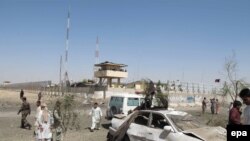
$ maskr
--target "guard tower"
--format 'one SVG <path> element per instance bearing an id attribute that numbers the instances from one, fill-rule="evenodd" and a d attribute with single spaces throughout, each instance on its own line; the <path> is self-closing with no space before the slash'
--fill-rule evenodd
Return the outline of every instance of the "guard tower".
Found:
<path id="1" fill-rule="evenodd" d="M 102 85 L 103 85 L 104 81 L 107 80 L 107 86 L 112 87 L 112 81 L 113 79 L 117 79 L 117 84 L 119 87 L 121 78 L 127 78 L 128 76 L 128 71 L 124 68 L 128 66 L 123 64 L 118 64 L 106 61 L 107 62 L 104 62 L 99 64 L 95 64 L 96 67 L 98 67 L 94 74 L 96 78 L 99 78 L 99 84 Z"/>

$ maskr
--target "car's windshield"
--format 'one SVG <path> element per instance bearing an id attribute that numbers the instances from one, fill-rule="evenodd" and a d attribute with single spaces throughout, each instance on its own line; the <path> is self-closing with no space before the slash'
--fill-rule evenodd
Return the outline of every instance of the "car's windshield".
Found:
<path id="1" fill-rule="evenodd" d="M 183 131 L 189 129 L 199 128 L 201 125 L 192 115 L 188 114 L 186 115 L 168 115 L 168 116 L 173 122 L 177 127 L 179 131 Z"/>

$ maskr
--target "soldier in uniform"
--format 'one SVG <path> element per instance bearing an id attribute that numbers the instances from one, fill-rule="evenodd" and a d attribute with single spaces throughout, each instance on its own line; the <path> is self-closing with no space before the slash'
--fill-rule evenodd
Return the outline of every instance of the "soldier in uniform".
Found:
<path id="1" fill-rule="evenodd" d="M 57 99 L 53 112 L 53 116 L 54 122 L 53 126 L 55 129 L 56 133 L 55 137 L 56 135 L 55 139 L 56 137 L 55 141 L 61 141 L 62 139 L 62 135 L 63 127 L 62 120 L 61 111 L 60 106 L 61 108 L 61 102 L 58 100 Z"/>
<path id="2" fill-rule="evenodd" d="M 22 98 L 23 102 L 22 105 L 20 109 L 17 114 L 19 115 L 20 111 L 22 113 L 21 122 L 21 128 L 26 128 L 27 126 L 30 130 L 31 128 L 31 124 L 26 120 L 28 119 L 26 119 L 29 114 L 31 113 L 30 104 L 27 102 L 26 97 L 24 97 Z"/>

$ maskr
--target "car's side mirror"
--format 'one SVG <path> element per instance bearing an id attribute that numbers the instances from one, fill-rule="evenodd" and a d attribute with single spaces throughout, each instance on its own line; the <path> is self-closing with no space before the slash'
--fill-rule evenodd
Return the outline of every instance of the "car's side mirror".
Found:
<path id="1" fill-rule="evenodd" d="M 164 130 L 167 131 L 172 131 L 173 132 L 174 131 L 172 127 L 170 126 L 164 126 Z"/>

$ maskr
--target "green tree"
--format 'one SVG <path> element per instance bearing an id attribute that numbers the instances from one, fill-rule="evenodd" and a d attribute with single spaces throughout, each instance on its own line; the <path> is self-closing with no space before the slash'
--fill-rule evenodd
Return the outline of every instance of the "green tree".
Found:
<path id="1" fill-rule="evenodd" d="M 61 109 L 62 117 L 62 123 L 64 130 L 64 135 L 66 135 L 66 134 L 69 128 L 70 129 L 74 129 L 78 130 L 80 129 L 80 125 L 79 114 L 77 111 L 77 106 L 76 102 L 74 98 L 74 95 L 70 94 L 68 94 L 64 96 L 62 100 L 59 101 L 62 101 Z"/>

